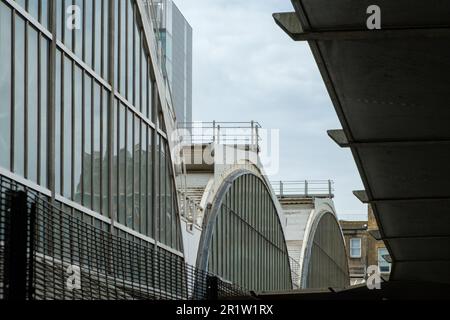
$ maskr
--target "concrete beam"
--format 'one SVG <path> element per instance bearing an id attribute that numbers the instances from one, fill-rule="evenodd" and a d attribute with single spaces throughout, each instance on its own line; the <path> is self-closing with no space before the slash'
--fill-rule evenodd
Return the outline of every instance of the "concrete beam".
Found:
<path id="1" fill-rule="evenodd" d="M 357 191 L 353 191 L 353 193 L 362 203 L 366 204 L 370 203 L 368 196 L 365 190 L 361 190 Z"/>
<path id="2" fill-rule="evenodd" d="M 298 18 L 296 13 L 294 12 L 286 12 L 284 13 L 275 13 L 274 12 L 273 17 L 277 25 L 295 41 L 297 41 L 296 37 L 295 36 L 299 34 L 303 34 L 303 29 Z"/>
<path id="3" fill-rule="evenodd" d="M 275 16 L 280 14 L 274 14 L 275 21 L 294 41 L 327 41 L 350 40 L 375 40 L 398 39 L 403 39 L 408 38 L 412 39 L 423 38 L 435 39 L 450 38 L 450 28 L 421 28 L 419 27 L 373 30 L 322 30 L 318 30 L 303 32 L 294 32 L 299 29 L 294 23 L 293 17 L 288 18 L 280 16 L 275 17 Z M 300 23 L 297 18 L 298 25 L 300 25 Z"/>
<path id="4" fill-rule="evenodd" d="M 342 148 L 346 148 L 350 146 L 350 144 L 348 140 L 344 131 L 345 130 L 339 129 L 337 130 L 331 130 L 327 131 L 328 134 L 331 139 Z"/>

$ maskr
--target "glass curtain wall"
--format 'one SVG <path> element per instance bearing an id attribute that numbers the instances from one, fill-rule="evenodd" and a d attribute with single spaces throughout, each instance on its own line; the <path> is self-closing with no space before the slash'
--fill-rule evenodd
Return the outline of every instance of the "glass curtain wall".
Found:
<path id="1" fill-rule="evenodd" d="M 0 105 L 0 168 L 49 191 L 53 184 L 49 180 L 54 172 L 56 200 L 75 214 L 105 229 L 115 220 L 121 235 L 128 238 L 137 237 L 142 240 L 156 241 L 179 252 L 182 251 L 174 181 L 170 154 L 163 122 L 155 119 L 162 119 L 161 104 L 137 2 L 133 0 L 54 0 L 56 14 L 55 18 L 56 52 L 51 56 L 52 32 L 49 28 L 51 0 L 0 0 L 0 94 L 2 101 Z M 54 167 L 47 157 L 54 142 L 55 160 Z M 51 79 L 54 79 L 54 105 L 49 98 Z M 54 130 L 54 137 L 49 135 L 51 126 Z M 54 74 L 49 74 L 54 61 Z"/>

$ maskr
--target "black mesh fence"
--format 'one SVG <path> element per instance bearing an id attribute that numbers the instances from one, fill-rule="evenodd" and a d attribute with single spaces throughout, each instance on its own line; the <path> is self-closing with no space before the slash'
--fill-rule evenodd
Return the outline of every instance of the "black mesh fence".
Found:
<path id="1" fill-rule="evenodd" d="M 224 282 L 213 275 L 186 264 L 183 258 L 150 244 L 146 245 L 121 238 L 110 233 L 99 229 L 53 206 L 45 196 L 24 187 L 11 180 L 0 175 L 0 299 L 73 300 L 185 300 L 224 299 L 246 296 L 248 293 L 235 285 Z"/>

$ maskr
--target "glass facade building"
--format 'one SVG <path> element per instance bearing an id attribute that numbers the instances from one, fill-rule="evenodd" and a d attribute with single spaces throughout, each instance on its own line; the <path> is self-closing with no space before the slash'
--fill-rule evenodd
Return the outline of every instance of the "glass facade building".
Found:
<path id="1" fill-rule="evenodd" d="M 160 46 L 160 57 L 166 79 L 171 92 L 170 98 L 174 108 L 177 120 L 180 123 L 192 122 L 192 89 L 193 33 L 192 28 L 179 9 L 172 0 L 147 0 L 147 4 L 154 23 L 157 27 Z"/>
<path id="2" fill-rule="evenodd" d="M 182 246 L 174 177 L 162 110 L 165 97 L 158 83 L 151 48 L 155 45 L 150 39 L 151 28 L 144 23 L 145 9 L 142 1 L 130 0 L 0 0 L 0 173 L 17 180 L 49 197 L 62 208 L 104 230 L 113 230 L 125 238 L 156 245 L 182 257 Z"/>

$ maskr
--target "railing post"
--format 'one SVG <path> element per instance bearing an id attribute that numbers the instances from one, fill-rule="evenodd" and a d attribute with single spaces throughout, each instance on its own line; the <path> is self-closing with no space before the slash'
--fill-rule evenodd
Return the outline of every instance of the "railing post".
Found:
<path id="1" fill-rule="evenodd" d="M 332 181 L 330 180 L 328 180 L 329 194 L 330 199 L 332 196 Z"/>
<path id="2" fill-rule="evenodd" d="M 5 236 L 5 270 L 4 274 L 5 298 L 7 300 L 21 301 L 27 299 L 27 269 L 28 256 L 27 258 L 28 244 L 28 223 L 27 196 L 25 192 L 21 191 L 11 191 L 7 196 L 8 202 L 7 206 L 9 213 L 9 225 L 6 225 Z"/>
<path id="3" fill-rule="evenodd" d="M 257 125 L 255 130 L 256 132 L 256 148 L 258 155 L 260 151 L 259 148 L 259 128 Z"/>
<path id="4" fill-rule="evenodd" d="M 217 127 L 217 144 L 220 144 L 220 133 L 221 127 L 219 124 Z"/>
<path id="5" fill-rule="evenodd" d="M 307 180 L 305 182 L 305 196 L 308 197 L 308 184 L 309 184 Z"/>
<path id="6" fill-rule="evenodd" d="M 251 146 L 253 147 L 255 143 L 254 136 L 255 133 L 254 128 L 254 121 L 251 121 Z"/>
<path id="7" fill-rule="evenodd" d="M 216 141 L 216 121 L 213 121 L 213 143 L 217 142 Z"/>
<path id="8" fill-rule="evenodd" d="M 284 192 L 283 187 L 284 189 L 283 182 L 284 181 L 280 181 L 280 197 L 283 197 L 284 196 Z"/>

